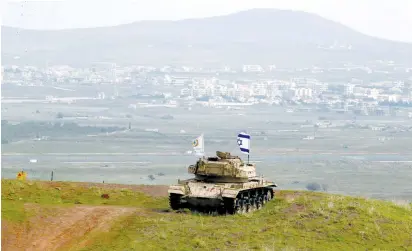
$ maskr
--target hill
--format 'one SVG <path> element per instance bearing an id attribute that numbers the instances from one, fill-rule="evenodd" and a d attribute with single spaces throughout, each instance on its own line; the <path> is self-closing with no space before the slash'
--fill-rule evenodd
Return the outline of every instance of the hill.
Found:
<path id="1" fill-rule="evenodd" d="M 244 64 L 277 64 L 288 67 L 295 67 L 344 61 L 361 62 L 378 59 L 402 62 L 411 62 L 412 54 L 412 44 L 390 41 L 371 37 L 360 33 L 340 24 L 313 14 L 297 11 L 262 9 L 254 9 L 224 16 L 176 21 L 144 21 L 111 27 L 47 31 L 28 30 L 2 26 L 2 57 L 5 64 L 18 62 L 33 64 L 59 64 L 88 65 L 100 61 L 109 61 L 124 64 L 152 64 L 156 65 L 173 64 L 190 64 L 194 65 L 223 64 L 239 65 Z M 19 61 L 14 60 L 14 56 L 20 56 Z"/>
<path id="2" fill-rule="evenodd" d="M 412 240 L 410 233 L 412 228 L 411 205 L 398 205 L 388 202 L 320 193 L 297 191 L 277 191 L 275 200 L 270 201 L 262 210 L 245 215 L 223 216 L 199 215 L 186 212 L 179 213 L 168 210 L 167 187 L 55 182 L 2 180 L 2 250 L 172 250 L 276 250 L 352 250 L 412 250 Z M 101 194 L 107 194 L 109 198 L 101 198 Z"/>

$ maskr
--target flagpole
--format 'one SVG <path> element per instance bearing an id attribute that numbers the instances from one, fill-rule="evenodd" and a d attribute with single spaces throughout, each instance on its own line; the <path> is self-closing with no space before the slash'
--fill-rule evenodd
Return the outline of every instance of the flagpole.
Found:
<path id="1" fill-rule="evenodd" d="M 249 138 L 249 142 L 248 145 L 249 143 L 248 147 L 249 149 L 248 156 L 248 166 L 249 164 L 249 160 L 251 148 L 251 138 Z"/>
<path id="2" fill-rule="evenodd" d="M 204 133 L 202 133 L 202 142 L 203 156 L 205 156 L 205 150 L 204 137 Z"/>

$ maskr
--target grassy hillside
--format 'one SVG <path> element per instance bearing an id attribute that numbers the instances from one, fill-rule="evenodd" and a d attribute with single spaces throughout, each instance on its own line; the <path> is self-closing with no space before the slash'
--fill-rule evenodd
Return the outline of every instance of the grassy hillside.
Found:
<path id="1" fill-rule="evenodd" d="M 196 250 L 283 250 L 371 250 L 412 250 L 412 205 L 318 193 L 295 191 L 278 191 L 276 199 L 267 204 L 263 209 L 246 215 L 224 216 L 199 215 L 186 212 L 179 213 L 168 210 L 168 203 L 164 187 L 120 186 L 97 184 L 58 182 L 43 182 L 2 180 L 2 249 L 35 247 L 34 250 Z M 101 198 L 101 194 L 109 194 L 109 199 Z M 163 190 L 156 194 L 154 190 Z"/>

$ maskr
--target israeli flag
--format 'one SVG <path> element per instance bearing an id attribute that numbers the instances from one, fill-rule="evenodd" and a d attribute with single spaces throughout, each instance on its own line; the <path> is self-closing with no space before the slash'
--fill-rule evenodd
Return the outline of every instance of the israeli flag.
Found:
<path id="1" fill-rule="evenodd" d="M 237 143 L 240 148 L 241 152 L 245 154 L 249 154 L 250 152 L 250 139 L 251 139 L 250 135 L 244 132 L 240 132 L 242 133 L 239 133 L 237 139 Z"/>

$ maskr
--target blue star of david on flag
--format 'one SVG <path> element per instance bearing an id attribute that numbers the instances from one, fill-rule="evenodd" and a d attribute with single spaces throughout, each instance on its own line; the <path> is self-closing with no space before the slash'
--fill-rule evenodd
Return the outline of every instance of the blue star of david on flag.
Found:
<path id="1" fill-rule="evenodd" d="M 249 154 L 250 152 L 250 139 L 251 139 L 250 135 L 244 132 L 240 132 L 242 133 L 239 133 L 237 139 L 237 143 L 242 153 Z"/>

